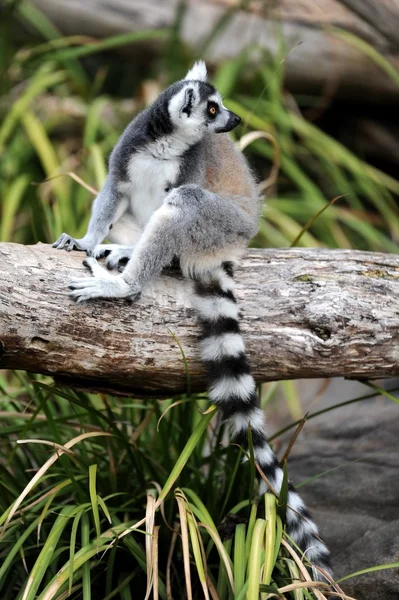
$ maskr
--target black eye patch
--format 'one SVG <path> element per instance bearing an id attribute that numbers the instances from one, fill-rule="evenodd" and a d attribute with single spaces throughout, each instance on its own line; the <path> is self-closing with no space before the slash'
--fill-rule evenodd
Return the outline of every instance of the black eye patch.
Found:
<path id="1" fill-rule="evenodd" d="M 219 107 L 217 103 L 215 102 L 209 101 L 207 107 L 207 114 L 209 118 L 214 119 L 216 116 L 219 110 Z"/>

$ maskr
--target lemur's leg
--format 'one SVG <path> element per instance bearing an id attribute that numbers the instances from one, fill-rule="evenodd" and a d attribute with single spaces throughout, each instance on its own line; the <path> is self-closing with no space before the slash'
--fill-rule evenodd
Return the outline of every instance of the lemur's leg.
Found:
<path id="1" fill-rule="evenodd" d="M 107 236 L 113 223 L 119 220 L 122 215 L 126 210 L 128 205 L 128 200 L 123 198 L 114 183 L 112 176 L 109 174 L 100 192 L 94 201 L 92 208 L 92 213 L 87 232 L 84 237 L 80 239 L 75 239 L 64 232 L 52 246 L 59 249 L 65 248 L 68 252 L 74 249 L 81 250 L 85 250 L 89 253 Z"/>
<path id="2" fill-rule="evenodd" d="M 195 185 L 186 185 L 175 189 L 168 194 L 162 207 L 154 212 L 141 237 L 123 273 L 110 281 L 109 277 L 100 278 L 97 269 L 93 278 L 86 278 L 73 281 L 70 285 L 72 297 L 78 302 L 92 298 L 105 297 L 136 297 L 146 283 L 160 274 L 163 268 L 171 263 L 175 256 L 179 257 L 184 271 L 189 272 L 196 268 L 207 269 L 211 263 L 218 264 L 229 257 L 232 247 L 237 246 L 244 247 L 255 231 L 255 226 L 245 212 L 231 201 L 206 191 Z M 89 269 L 94 264 L 92 259 L 85 262 Z"/>

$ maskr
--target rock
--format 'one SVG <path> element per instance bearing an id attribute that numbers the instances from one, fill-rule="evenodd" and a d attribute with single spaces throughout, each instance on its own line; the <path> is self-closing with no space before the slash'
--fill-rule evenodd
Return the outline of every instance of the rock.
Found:
<path id="1" fill-rule="evenodd" d="M 398 432 L 399 406 L 385 397 L 360 402 L 325 414 L 308 422 L 303 429 L 291 453 L 288 464 L 290 476 L 297 485 L 306 480 L 330 469 L 334 470 L 300 488 L 300 492 L 307 503 L 331 551 L 334 574 L 337 579 L 356 571 L 385 563 L 399 562 L 399 477 Z M 358 600 L 399 600 L 399 568 L 370 573 L 350 579 L 341 584 L 344 591 Z M 336 398 L 334 403 L 341 402 L 342 398 Z"/>

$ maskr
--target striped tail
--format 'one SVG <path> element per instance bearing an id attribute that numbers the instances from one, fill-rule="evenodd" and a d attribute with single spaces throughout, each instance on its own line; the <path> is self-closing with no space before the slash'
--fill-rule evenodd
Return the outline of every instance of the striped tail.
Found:
<path id="1" fill-rule="evenodd" d="M 251 428 L 255 459 L 276 494 L 280 493 L 283 477 L 283 473 L 276 456 L 268 442 L 265 430 L 265 417 L 261 408 L 254 381 L 245 352 L 245 348 L 238 321 L 238 309 L 234 295 L 233 266 L 231 262 L 224 264 L 210 273 L 196 277 L 194 302 L 197 310 L 202 331 L 200 345 L 201 357 L 207 368 L 210 381 L 209 397 L 221 410 L 223 419 L 230 422 L 233 441 L 248 448 L 248 424 Z M 303 502 L 293 485 L 289 483 L 287 503 L 286 525 L 287 533 L 299 547 L 312 564 L 323 569 L 330 575 L 329 552 L 324 542 L 320 539 L 317 528 Z M 262 479 L 260 486 L 260 493 L 268 492 L 268 487 Z M 313 568 L 313 577 L 319 580 L 324 579 L 318 570 Z"/>

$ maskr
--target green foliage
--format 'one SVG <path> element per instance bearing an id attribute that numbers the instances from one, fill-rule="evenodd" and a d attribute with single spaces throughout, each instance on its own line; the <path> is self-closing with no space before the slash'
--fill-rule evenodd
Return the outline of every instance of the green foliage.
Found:
<path id="1" fill-rule="evenodd" d="M 0 593 L 3 600 L 98 599 L 167 598 L 171 589 L 175 598 L 255 599 L 279 592 L 282 598 L 315 598 L 311 584 L 299 592 L 301 557 L 286 548 L 285 534 L 273 495 L 258 504 L 253 498 L 255 466 L 252 458 L 243 466 L 240 449 L 226 446 L 223 428 L 218 427 L 215 410 L 207 411 L 206 397 L 188 395 L 160 402 L 122 399 L 55 388 L 47 378 L 6 373 L 0 380 Z M 124 76 L 104 51 L 149 39 L 168 39 L 164 58 L 149 75 L 151 85 L 160 90 L 167 82 L 183 75 L 192 62 L 178 38 L 184 2 L 172 31 L 149 31 L 118 36 L 99 42 L 79 36 L 61 37 L 45 16 L 29 3 L 7 2 L 0 25 L 0 240 L 26 243 L 54 241 L 63 230 L 80 238 L 87 228 L 90 200 L 105 178 L 107 158 L 125 124 L 146 104 L 146 90 L 140 70 L 124 63 Z M 212 76 L 229 106 L 244 119 L 238 138 L 251 131 L 262 132 L 245 151 L 262 178 L 266 179 L 272 166 L 280 166 L 279 176 L 267 189 L 269 198 L 255 243 L 263 246 L 320 245 L 395 251 L 399 233 L 395 202 L 399 183 L 363 161 L 301 116 L 300 107 L 282 89 L 284 48 L 276 58 L 264 54 L 254 67 L 251 47 L 235 59 L 222 64 Z M 294 419 L 301 415 L 293 385 L 274 383 L 263 397 L 264 407 L 281 386 Z M 32 36 L 23 44 L 11 34 L 11 23 L 22 25 Z M 227 22 L 228 14 L 203 43 L 203 50 L 218 35 Z M 109 93 L 114 89 L 130 94 L 129 102 Z"/>
<path id="2" fill-rule="evenodd" d="M 124 581 L 128 587 L 134 571 L 133 581 L 138 597 L 144 597 L 147 584 L 147 569 L 156 567 L 160 598 L 165 598 L 167 561 L 177 506 L 171 492 L 177 483 L 182 487 L 174 492 L 180 503 L 180 518 L 188 521 L 187 545 L 176 547 L 171 575 L 176 595 L 184 598 L 185 583 L 179 576 L 179 562 L 186 558 L 189 566 L 191 547 L 202 585 L 208 586 L 204 565 L 218 563 L 231 566 L 231 561 L 216 528 L 230 512 L 239 513 L 244 519 L 248 515 L 247 482 L 249 468 L 236 469 L 237 450 L 220 444 L 221 434 L 214 434 L 214 412 L 200 415 L 207 402 L 202 397 L 193 397 L 190 403 L 166 401 L 141 402 L 58 390 L 39 380 L 17 375 L 18 379 L 1 380 L 3 393 L 0 438 L 1 489 L 0 498 L 1 554 L 5 560 L 0 571 L 0 587 L 6 590 L 4 598 L 50 598 L 61 598 L 66 590 L 76 590 L 71 597 L 90 597 L 84 594 L 85 582 L 93 597 L 107 597 Z M 157 529 L 158 556 L 154 555 L 155 532 L 154 521 L 156 508 L 161 509 L 165 524 Z M 245 553 L 235 565 L 241 574 L 238 579 L 242 584 L 246 570 Z M 227 588 L 221 598 L 231 597 Z M 222 498 L 226 504 L 221 515 Z M 251 529 L 247 541 L 250 549 Z M 215 575 L 208 571 L 211 582 Z M 150 524 L 144 524 L 146 514 Z"/>
<path id="3" fill-rule="evenodd" d="M 192 61 L 185 53 L 179 40 L 180 12 L 173 31 L 149 31 L 120 35 L 98 42 L 81 36 L 61 37 L 47 18 L 29 3 L 14 6 L 9 16 L 33 30 L 39 41 L 19 47 L 5 35 L 1 77 L 2 93 L 0 100 L 0 152 L 1 240 L 29 243 L 39 240 L 51 242 L 64 230 L 82 236 L 86 228 L 92 194 L 69 176 L 58 177 L 39 187 L 29 185 L 63 173 L 74 172 L 81 180 L 98 189 L 104 180 L 107 158 L 121 131 L 134 114 L 144 107 L 142 75 L 125 63 L 125 78 L 132 99 L 127 109 L 124 101 L 108 95 L 116 86 L 115 64 L 108 64 L 103 51 L 149 39 L 169 39 L 163 63 L 159 63 L 159 72 L 169 69 L 169 80 L 182 76 Z M 278 56 L 272 57 L 264 52 L 256 67 L 251 56 L 260 49 L 253 47 L 220 66 L 213 75 L 213 79 L 226 98 L 226 103 L 242 117 L 244 123 L 237 133 L 239 138 L 250 129 L 268 134 L 275 141 L 279 155 L 267 139 L 256 139 L 245 151 L 262 179 L 266 178 L 272 164 L 277 158 L 281 168 L 278 178 L 267 190 L 268 199 L 255 243 L 262 246 L 289 246 L 301 233 L 305 225 L 319 213 L 297 242 L 304 246 L 348 247 L 396 252 L 399 235 L 396 200 L 399 190 L 399 182 L 358 158 L 342 145 L 302 117 L 300 105 L 281 88 L 286 50 L 281 46 Z M 390 75 L 392 68 L 363 42 L 359 46 Z M 79 59 L 101 55 L 101 60 L 89 63 L 89 74 Z M 166 82 L 159 83 L 160 77 L 155 69 L 151 83 L 160 90 Z M 226 24 L 229 14 L 217 26 L 209 39 L 213 39 Z M 341 197 L 333 206 L 327 206 L 336 197 Z M 347 42 L 355 43 L 352 35 Z"/>
<path id="4" fill-rule="evenodd" d="M 258 503 L 247 495 L 253 478 L 251 459 L 244 465 L 237 447 L 223 444 L 224 431 L 218 427 L 216 411 L 205 411 L 207 399 L 199 395 L 161 401 L 140 401 L 57 389 L 44 377 L 29 377 L 16 372 L 0 378 L 0 595 L 6 600 L 81 598 L 126 598 L 133 589 L 137 597 L 144 598 L 148 589 L 158 590 L 154 597 L 166 598 L 168 584 L 177 598 L 197 597 L 201 588 L 205 596 L 228 600 L 247 597 L 251 600 L 258 597 L 256 590 L 282 590 L 282 597 L 289 599 L 299 583 L 303 557 L 292 551 L 287 553 L 286 539 L 275 497 L 268 495 Z M 367 395 L 353 400 L 359 402 L 371 396 Z M 310 586 L 307 598 L 314 598 Z"/>

